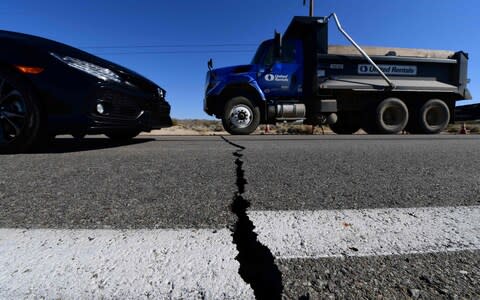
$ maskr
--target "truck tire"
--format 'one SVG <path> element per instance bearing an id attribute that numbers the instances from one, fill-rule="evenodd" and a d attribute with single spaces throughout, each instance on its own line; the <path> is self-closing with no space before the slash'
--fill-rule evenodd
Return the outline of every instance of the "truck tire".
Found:
<path id="1" fill-rule="evenodd" d="M 224 113 L 222 119 L 222 124 L 225 130 L 233 135 L 247 135 L 255 131 L 258 126 L 260 122 L 260 111 L 259 107 L 253 104 L 250 100 L 242 96 L 231 98 L 228 102 L 227 102 L 224 109 Z"/>
<path id="2" fill-rule="evenodd" d="M 408 109 L 404 102 L 397 98 L 387 98 L 381 102 L 376 108 L 375 115 L 375 119 L 376 127 L 373 131 L 377 132 L 380 134 L 396 134 L 404 130 L 408 122 L 409 118 L 409 114 Z M 368 134 L 373 130 L 367 130 Z"/>
<path id="3" fill-rule="evenodd" d="M 348 114 L 342 113 L 343 114 L 339 114 L 337 122 L 329 125 L 330 128 L 334 133 L 342 135 L 349 135 L 354 133 L 358 131 L 361 127 L 359 123 L 352 114 Z"/>
<path id="4" fill-rule="evenodd" d="M 420 109 L 418 113 L 417 124 L 419 125 L 415 128 L 421 133 L 426 134 L 435 134 L 439 133 L 445 129 L 448 125 L 450 120 L 450 111 L 446 103 L 439 99 L 431 99 L 424 104 Z"/>
<path id="5" fill-rule="evenodd" d="M 11 153 L 17 153 L 24 152 L 32 148 L 36 144 L 40 144 L 43 134 L 41 128 L 42 119 L 41 110 L 30 86 L 15 73 L 7 70 L 0 70 L 0 154 Z"/>

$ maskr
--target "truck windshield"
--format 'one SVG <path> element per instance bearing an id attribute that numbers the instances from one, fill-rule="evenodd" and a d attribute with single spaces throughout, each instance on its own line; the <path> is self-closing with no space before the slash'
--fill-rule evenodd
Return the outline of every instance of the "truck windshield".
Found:
<path id="1" fill-rule="evenodd" d="M 272 64 L 275 62 L 273 46 L 273 40 L 269 40 L 262 43 L 259 47 L 252 61 L 252 64 L 263 65 L 267 66 Z M 283 42 L 282 49 L 282 56 L 278 60 L 279 62 L 286 63 L 294 63 L 296 59 L 296 50 L 294 41 L 287 40 Z"/>
<path id="2" fill-rule="evenodd" d="M 267 40 L 260 44 L 253 58 L 252 63 L 253 64 L 263 64 L 263 59 L 266 51 L 271 52 L 273 51 L 272 46 L 273 44 L 273 40 Z"/>

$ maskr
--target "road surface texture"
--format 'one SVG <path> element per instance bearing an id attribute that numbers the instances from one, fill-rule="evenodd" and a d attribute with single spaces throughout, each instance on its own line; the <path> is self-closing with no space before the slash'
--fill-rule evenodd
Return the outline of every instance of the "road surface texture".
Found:
<path id="1" fill-rule="evenodd" d="M 369 298 L 458 299 L 480 298 L 480 137 L 443 135 L 433 136 L 328 136 L 166 137 L 140 137 L 127 144 L 113 143 L 103 138 L 88 138 L 81 142 L 65 137 L 58 138 L 50 148 L 36 153 L 0 156 L 0 298 L 89 298 L 246 299 L 250 298 L 269 299 Z"/>

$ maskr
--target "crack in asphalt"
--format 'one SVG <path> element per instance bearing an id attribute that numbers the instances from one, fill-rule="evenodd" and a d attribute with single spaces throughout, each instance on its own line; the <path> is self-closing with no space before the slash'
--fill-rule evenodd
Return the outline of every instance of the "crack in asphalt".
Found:
<path id="1" fill-rule="evenodd" d="M 247 214 L 247 210 L 250 206 L 250 202 L 241 195 L 245 192 L 245 185 L 248 183 L 244 176 L 242 153 L 246 148 L 233 142 L 222 136 L 221 137 L 224 141 L 238 149 L 232 153 L 235 158 L 236 170 L 236 184 L 238 189 L 234 194 L 231 206 L 231 210 L 237 217 L 237 221 L 232 230 L 233 243 L 235 244 L 238 252 L 236 259 L 240 263 L 239 274 L 243 280 L 250 285 L 254 292 L 256 299 L 281 299 L 283 289 L 282 278 L 282 274 L 275 263 L 275 259 L 269 248 L 259 242 L 254 231 L 255 227 L 253 223 L 249 218 Z"/>

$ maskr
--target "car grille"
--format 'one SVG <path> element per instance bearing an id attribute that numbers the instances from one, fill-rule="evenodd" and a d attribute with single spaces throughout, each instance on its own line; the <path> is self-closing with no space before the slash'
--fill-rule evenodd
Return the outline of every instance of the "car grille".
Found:
<path id="1" fill-rule="evenodd" d="M 108 115 L 112 117 L 130 118 L 133 119 L 137 118 L 142 110 L 139 104 L 142 101 L 140 100 L 128 95 L 120 93 L 117 93 L 113 91 L 107 90 L 101 95 L 100 99 L 108 105 Z"/>

